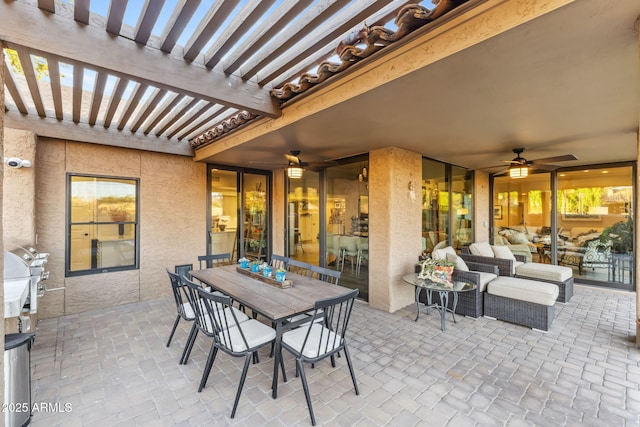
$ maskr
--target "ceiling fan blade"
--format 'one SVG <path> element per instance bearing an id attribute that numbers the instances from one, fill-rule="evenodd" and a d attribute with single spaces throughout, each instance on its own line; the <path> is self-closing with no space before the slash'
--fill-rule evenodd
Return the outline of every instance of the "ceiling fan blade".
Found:
<path id="1" fill-rule="evenodd" d="M 557 165 L 545 163 L 540 164 L 536 163 L 530 165 L 532 169 L 539 170 L 549 171 L 553 171 L 563 166 Z"/>
<path id="2" fill-rule="evenodd" d="M 530 164 L 535 164 L 537 165 L 543 163 L 552 163 L 570 161 L 574 160 L 578 160 L 578 159 L 575 155 L 571 154 L 567 154 L 567 155 L 538 159 L 530 161 Z"/>
<path id="3" fill-rule="evenodd" d="M 291 164 L 300 165 L 301 162 L 300 161 L 299 157 L 289 154 L 284 154 L 284 156 L 290 163 Z"/>

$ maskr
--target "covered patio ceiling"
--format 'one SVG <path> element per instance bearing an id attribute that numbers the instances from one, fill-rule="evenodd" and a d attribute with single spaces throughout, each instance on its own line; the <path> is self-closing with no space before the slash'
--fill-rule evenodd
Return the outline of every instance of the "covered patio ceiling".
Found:
<path id="1" fill-rule="evenodd" d="M 186 0 L 143 2 L 112 1 L 104 16 L 91 11 L 93 4 L 106 2 L 40 0 L 0 1 L 0 38 L 25 64 L 43 57 L 49 67 L 49 77 L 38 80 L 36 68 L 25 67 L 24 82 L 12 72 L 7 80 L 5 126 L 35 130 L 38 135 L 193 156 L 189 140 L 242 110 L 269 121 L 277 121 L 282 111 L 268 92 L 328 59 L 339 42 L 366 23 L 389 25 L 403 1 L 235 1 L 205 2 Z M 464 167 L 491 171 L 513 157 L 512 148 L 524 147 L 527 160 L 573 153 L 579 160 L 562 163 L 561 167 L 636 160 L 639 113 L 638 19 L 640 0 L 617 2 L 576 0 L 420 69 L 289 124 L 265 131 L 198 159 L 220 164 L 247 166 L 247 152 L 260 159 L 265 168 L 274 169 L 284 165 L 282 153 L 301 149 L 303 161 L 336 159 L 387 146 L 397 146 Z M 471 0 L 449 20 L 468 20 L 465 14 L 480 5 L 487 8 L 517 0 Z M 384 49 L 370 61 L 386 61 Z M 324 84 L 340 84 L 340 75 Z M 296 109 L 295 98 L 283 107 Z"/>

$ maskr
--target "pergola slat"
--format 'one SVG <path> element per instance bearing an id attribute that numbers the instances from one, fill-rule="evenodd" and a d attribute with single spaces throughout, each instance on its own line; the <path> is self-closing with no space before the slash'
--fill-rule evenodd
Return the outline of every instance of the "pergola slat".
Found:
<path id="1" fill-rule="evenodd" d="M 179 135 L 177 135 L 177 139 L 180 140 L 187 138 L 191 135 L 196 133 L 197 130 L 202 129 L 207 129 L 211 127 L 217 122 L 213 121 L 222 114 L 220 113 L 226 109 L 222 106 L 218 106 L 212 113 L 208 114 L 205 118 L 200 120 L 196 122 L 192 120 L 192 126 L 187 129 Z"/>
<path id="2" fill-rule="evenodd" d="M 144 84 L 139 84 L 130 99 L 121 118 L 120 119 L 117 128 L 122 131 L 131 117 L 133 113 L 138 106 L 142 97 L 148 88 L 148 85 Z"/>
<path id="3" fill-rule="evenodd" d="M 205 55 L 205 66 L 212 69 L 228 51 L 232 48 L 257 21 L 261 19 L 263 15 L 273 4 L 276 0 L 254 0 L 246 5 L 236 16 L 234 20 L 227 25 L 227 30 L 222 34 Z"/>
<path id="4" fill-rule="evenodd" d="M 225 62 L 224 73 L 231 74 L 238 70 L 244 63 L 261 49 L 290 22 L 298 15 L 303 12 L 313 0 L 304 0 L 300 1 L 292 0 L 285 0 L 254 32 L 244 41 L 242 46 L 235 49 Z"/>
<path id="5" fill-rule="evenodd" d="M 122 96 L 125 90 L 129 83 L 129 80 L 124 78 L 120 78 L 112 96 L 110 102 L 109 106 L 105 115 L 104 126 L 107 128 L 111 126 L 111 123 L 119 105 L 122 99 Z"/>
<path id="6" fill-rule="evenodd" d="M 55 13 L 55 0 L 38 0 L 38 8 L 42 10 L 44 10 L 51 13 Z"/>
<path id="7" fill-rule="evenodd" d="M 150 133 L 155 127 L 161 121 L 166 118 L 169 113 L 185 98 L 186 95 L 178 94 L 170 101 L 167 100 L 161 110 L 146 128 L 143 132 L 146 135 Z"/>
<path id="8" fill-rule="evenodd" d="M 149 39 L 154 26 L 165 2 L 165 0 L 146 0 L 139 20 L 137 26 L 134 40 L 139 43 L 146 45 Z"/>
<path id="9" fill-rule="evenodd" d="M 5 58 L 5 84 L 9 93 L 15 104 L 19 112 L 24 115 L 28 115 L 28 110 L 22 98 L 14 80 L 12 73 L 8 70 L 10 70 L 10 66 Z"/>
<path id="10" fill-rule="evenodd" d="M 167 91 L 163 89 L 156 89 L 154 95 L 150 98 L 145 107 L 134 124 L 131 128 L 131 132 L 136 132 L 148 118 L 153 111 L 153 110 L 157 108 L 159 104 L 164 97 L 166 95 Z"/>
<path id="11" fill-rule="evenodd" d="M 162 39 L 160 50 L 166 53 L 170 53 L 173 49 L 178 39 L 196 11 L 200 3 L 200 0 L 180 0 L 173 13 L 161 38 Z"/>
<path id="12" fill-rule="evenodd" d="M 106 72 L 119 77 L 125 77 L 134 81 L 195 97 L 205 100 L 249 111 L 259 116 L 276 117 L 280 116 L 280 110 L 273 101 L 267 89 L 259 87 L 255 82 L 245 82 L 237 76 L 228 76 L 220 69 L 207 69 L 203 64 L 189 63 L 183 59 L 172 55 L 168 56 L 159 50 L 151 48 L 141 48 L 135 41 L 120 37 L 114 37 L 103 30 L 91 25 L 81 28 L 77 25 L 69 25 L 70 20 L 53 15 L 46 16 L 36 8 L 16 2 L 12 3 L 0 2 L 0 39 L 4 40 L 7 46 L 38 46 L 32 50 L 58 56 L 61 61 L 73 54 L 73 60 L 85 64 L 92 69 Z M 35 32 L 28 29 L 35 24 L 49 30 L 46 32 Z M 56 34 L 55 38 L 49 34 Z"/>
<path id="13" fill-rule="evenodd" d="M 351 30 L 364 22 L 368 22 L 372 24 L 382 18 L 387 17 L 390 12 L 398 9 L 407 0 L 396 0 L 390 3 L 386 0 L 378 0 L 365 9 L 358 5 L 352 5 L 346 8 L 339 14 L 326 23 L 326 27 L 333 31 L 326 31 L 319 29 L 310 34 L 309 39 L 317 41 L 303 50 L 291 50 L 267 71 L 265 76 L 260 75 L 258 83 L 264 85 L 271 82 L 288 70 L 294 70 L 291 74 L 284 76 L 280 80 L 287 81 L 301 70 L 307 70 L 312 67 L 314 62 L 328 57 L 335 49 L 343 34 Z M 276 82 L 276 86 L 283 82 Z"/>
<path id="14" fill-rule="evenodd" d="M 84 68 L 81 64 L 73 63 L 73 87 L 72 118 L 73 122 L 78 123 L 80 122 L 83 88 Z"/>
<path id="15" fill-rule="evenodd" d="M 108 32 L 115 35 L 119 35 L 122 27 L 123 19 L 127 4 L 127 0 L 111 0 L 107 19 L 106 30 Z"/>
<path id="16" fill-rule="evenodd" d="M 247 80 L 253 77 L 266 66 L 306 37 L 314 28 L 322 26 L 324 22 L 328 20 L 335 14 L 339 12 L 350 3 L 348 0 L 339 0 L 327 7 L 323 5 L 315 5 L 305 11 L 304 15 L 287 29 L 285 34 L 278 34 L 278 40 L 273 40 L 263 48 L 260 54 L 246 67 L 241 68 L 242 78 Z M 283 42 L 281 38 L 286 39 Z"/>
<path id="17" fill-rule="evenodd" d="M 224 1 L 215 2 L 205 17 L 200 23 L 191 38 L 185 46 L 184 59 L 188 61 L 192 61 L 200 54 L 202 49 L 210 40 L 239 2 L 239 0 L 222 0 Z"/>
<path id="18" fill-rule="evenodd" d="M 40 117 L 46 117 L 46 113 L 44 107 L 42 99 L 37 82 L 36 76 L 29 52 L 22 48 L 20 49 L 16 49 L 32 99 L 37 112 Z"/>
<path id="19" fill-rule="evenodd" d="M 200 117 L 216 105 L 217 104 L 208 103 L 194 113 L 189 115 L 188 119 L 184 120 L 183 123 L 178 126 L 166 135 L 168 138 L 172 138 L 182 130 L 188 126 L 193 123 L 193 121 Z"/>
<path id="20" fill-rule="evenodd" d="M 90 4 L 90 0 L 75 0 L 74 5 L 74 17 L 75 21 L 88 25 L 90 16 L 90 10 L 89 6 Z"/>
<path id="21" fill-rule="evenodd" d="M 161 135 L 181 118 L 201 100 L 194 99 L 185 106 L 178 112 L 159 130 L 155 133 L 156 137 Z"/>
<path id="22" fill-rule="evenodd" d="M 55 114 L 57 120 L 63 120 L 63 109 L 60 77 L 59 67 L 59 63 L 56 58 L 48 56 L 46 57 L 50 83 Z"/>
<path id="23" fill-rule="evenodd" d="M 93 92 L 93 96 L 89 118 L 89 125 L 95 125 L 104 94 L 106 84 L 107 76 L 105 73 L 98 72 L 95 86 Z"/>

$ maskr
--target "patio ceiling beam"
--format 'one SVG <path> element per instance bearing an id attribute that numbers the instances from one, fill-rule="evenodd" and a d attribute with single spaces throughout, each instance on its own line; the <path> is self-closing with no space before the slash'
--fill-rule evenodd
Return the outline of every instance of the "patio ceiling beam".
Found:
<path id="1" fill-rule="evenodd" d="M 5 84 L 12 99 L 16 106 L 16 107 L 21 114 L 26 115 L 28 114 L 28 111 L 10 71 L 10 66 L 7 62 L 7 58 L 4 59 L 5 77 Z M 8 107 L 5 103 L 5 108 L 9 108 Z"/>
<path id="2" fill-rule="evenodd" d="M 155 1 L 146 0 L 143 8 L 143 12 L 137 25 L 135 36 L 135 41 L 142 44 L 147 44 L 154 26 L 158 18 L 164 4 L 166 0 L 153 0 Z"/>
<path id="3" fill-rule="evenodd" d="M 143 135 L 133 134 L 128 131 L 118 131 L 113 128 L 105 128 L 101 126 L 92 126 L 85 123 L 70 124 L 69 122 L 61 122 L 53 118 L 42 118 L 32 115 L 24 116 L 16 112 L 8 111 L 5 115 L 5 127 L 28 130 L 35 133 L 40 137 L 46 137 L 57 139 L 99 144 L 140 150 L 188 156 L 193 156 L 193 151 L 187 141 L 172 141 L 165 138 L 151 138 Z"/>
<path id="4" fill-rule="evenodd" d="M 48 67 L 49 77 L 56 119 L 63 120 L 63 114 L 62 91 L 60 80 L 61 78 L 59 70 L 59 65 L 58 60 L 52 57 L 48 56 L 46 58 Z"/>
<path id="5" fill-rule="evenodd" d="M 78 26 L 74 21 L 54 14 L 48 16 L 38 9 L 22 2 L 0 2 L 0 39 L 6 42 L 7 47 L 23 46 L 32 47 L 34 52 L 59 56 L 73 62 L 80 62 L 94 69 L 102 69 L 108 73 L 157 87 L 213 102 L 252 112 L 257 115 L 275 118 L 281 114 L 266 88 L 262 88 L 252 81 L 245 81 L 234 75 L 227 76 L 217 68 L 209 70 L 203 64 L 191 63 L 173 55 L 168 55 L 154 48 L 142 47 L 134 41 L 119 36 L 115 37 L 101 29 L 91 26 Z M 46 28 L 48 31 L 33 31 L 32 28 Z"/>

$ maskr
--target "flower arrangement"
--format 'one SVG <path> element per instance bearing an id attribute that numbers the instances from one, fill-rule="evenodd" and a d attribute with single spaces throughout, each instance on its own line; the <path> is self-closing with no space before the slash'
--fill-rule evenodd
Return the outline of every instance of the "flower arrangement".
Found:
<path id="1" fill-rule="evenodd" d="M 442 259 L 435 260 L 428 257 L 421 262 L 421 270 L 417 277 L 420 278 L 447 285 L 451 285 L 451 280 L 455 264 L 455 263 Z"/>

